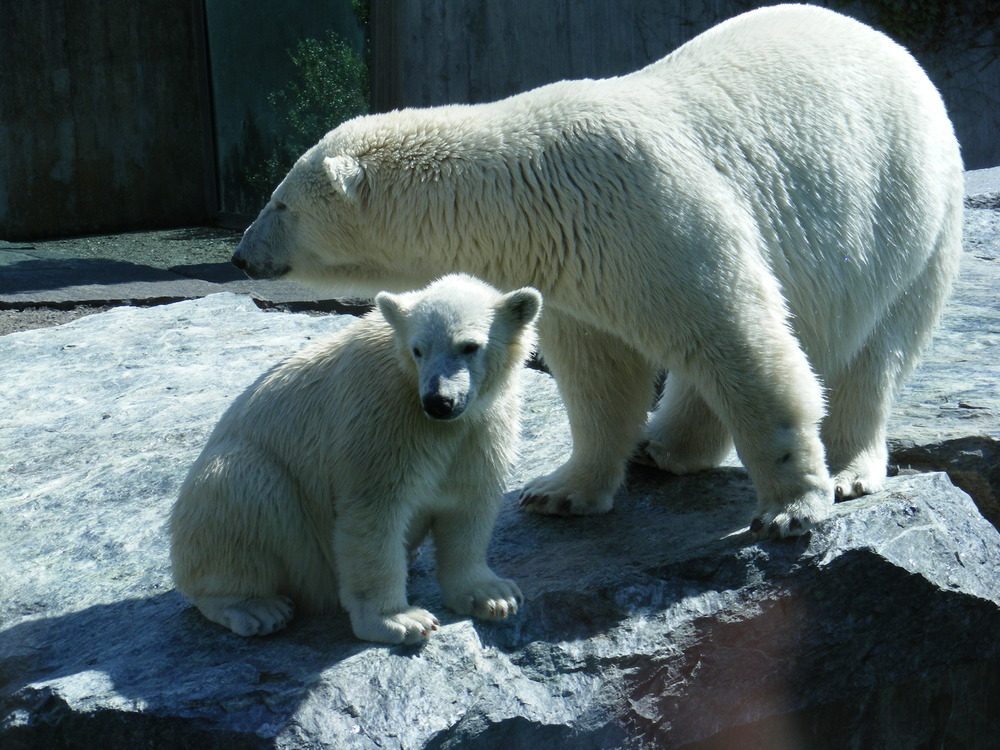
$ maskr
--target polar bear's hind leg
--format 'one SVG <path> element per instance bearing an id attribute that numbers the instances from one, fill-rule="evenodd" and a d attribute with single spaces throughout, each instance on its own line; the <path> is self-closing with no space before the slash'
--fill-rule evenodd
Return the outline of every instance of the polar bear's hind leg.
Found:
<path id="1" fill-rule="evenodd" d="M 836 500 L 844 500 L 879 491 L 885 481 L 887 464 L 886 428 L 892 404 L 905 378 L 914 368 L 931 335 L 950 284 L 954 257 L 946 248 L 932 260 L 908 290 L 899 296 L 860 351 L 845 368 L 827 383 L 828 409 L 821 431 L 830 471 L 834 479 Z"/>
<path id="2" fill-rule="evenodd" d="M 646 428 L 645 439 L 637 451 L 636 459 L 676 474 L 689 474 L 716 466 L 728 455 L 732 447 L 731 437 L 721 421 L 697 391 L 693 382 L 676 372 L 670 372 L 664 387 L 664 391 Z"/>

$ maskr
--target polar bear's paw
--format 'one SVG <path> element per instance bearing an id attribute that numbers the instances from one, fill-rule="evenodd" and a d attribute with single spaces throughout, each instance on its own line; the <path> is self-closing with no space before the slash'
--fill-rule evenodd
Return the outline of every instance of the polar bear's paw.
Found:
<path id="1" fill-rule="evenodd" d="M 832 504 L 832 498 L 822 491 L 812 491 L 786 505 L 771 504 L 771 505 L 758 504 L 757 512 L 750 525 L 750 532 L 757 538 L 785 538 L 806 534 L 829 515 Z"/>
<path id="2" fill-rule="evenodd" d="M 491 575 L 475 581 L 470 581 L 445 592 L 445 604 L 459 615 L 469 615 L 482 619 L 504 619 L 517 613 L 519 606 L 523 604 L 524 598 L 518 586 L 513 581 Z"/>
<path id="3" fill-rule="evenodd" d="M 835 476 L 835 500 L 839 502 L 856 498 L 879 491 L 884 483 L 884 476 L 860 475 L 854 472 L 844 472 Z"/>
<path id="4" fill-rule="evenodd" d="M 834 475 L 835 498 L 837 502 L 851 499 L 878 492 L 884 484 L 886 474 L 885 460 L 877 457 L 869 461 L 853 463 L 843 470 Z"/>
<path id="5" fill-rule="evenodd" d="M 565 516 L 602 514 L 611 510 L 617 482 L 611 489 L 601 486 L 589 486 L 585 483 L 565 481 L 563 470 L 558 470 L 550 474 L 536 478 L 527 483 L 520 493 L 519 505 L 522 509 L 540 514 Z"/>
<path id="6" fill-rule="evenodd" d="M 729 444 L 722 448 L 711 446 L 699 450 L 696 446 L 681 446 L 674 444 L 668 444 L 658 440 L 648 438 L 636 446 L 630 460 L 635 463 L 652 467 L 678 475 L 682 475 L 694 473 L 715 467 L 725 458 L 729 451 Z"/>
<path id="7" fill-rule="evenodd" d="M 396 645 L 411 645 L 424 642 L 440 625 L 439 620 L 429 612 L 419 607 L 409 607 L 399 612 L 378 614 L 371 612 L 351 614 L 352 629 L 356 637 L 363 640 Z"/>
<path id="8" fill-rule="evenodd" d="M 288 597 L 279 595 L 234 599 L 211 599 L 199 601 L 198 605 L 208 618 L 227 627 L 235 633 L 242 636 L 258 636 L 270 634 L 284 628 L 294 615 L 294 604 Z"/>

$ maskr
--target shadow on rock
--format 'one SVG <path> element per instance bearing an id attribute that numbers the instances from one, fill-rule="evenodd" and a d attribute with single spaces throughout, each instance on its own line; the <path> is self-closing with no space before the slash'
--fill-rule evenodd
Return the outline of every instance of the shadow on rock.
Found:
<path id="1" fill-rule="evenodd" d="M 99 258 L 68 258 L 53 257 L 20 261 L 4 267 L 0 273 L 0 296 L 52 290 L 79 286 L 117 284 L 123 283 L 176 281 L 179 276 L 169 271 L 123 261 Z"/>

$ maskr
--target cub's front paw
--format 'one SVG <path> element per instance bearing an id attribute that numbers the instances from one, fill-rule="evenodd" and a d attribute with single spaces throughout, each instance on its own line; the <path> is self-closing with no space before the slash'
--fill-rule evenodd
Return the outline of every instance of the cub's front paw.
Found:
<path id="1" fill-rule="evenodd" d="M 493 576 L 453 587 L 444 593 L 445 602 L 448 607 L 460 615 L 469 615 L 482 619 L 504 619 L 515 614 L 524 600 L 523 596 L 519 588 L 513 581 Z"/>
<path id="2" fill-rule="evenodd" d="M 411 607 L 395 613 L 351 613 L 351 621 L 354 634 L 358 639 L 394 645 L 403 644 L 409 645 L 423 642 L 441 625 L 436 617 L 422 608 Z"/>

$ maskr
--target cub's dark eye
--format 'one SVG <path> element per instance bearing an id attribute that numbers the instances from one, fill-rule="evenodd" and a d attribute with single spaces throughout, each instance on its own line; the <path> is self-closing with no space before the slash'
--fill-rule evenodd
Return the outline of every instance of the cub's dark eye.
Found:
<path id="1" fill-rule="evenodd" d="M 288 211 L 288 205 L 280 201 L 275 200 L 274 202 L 276 210 L 281 211 Z"/>
<path id="2" fill-rule="evenodd" d="M 412 354 L 414 358 L 418 358 L 422 357 L 422 352 L 420 348 L 415 346 L 412 349 Z"/>
<path id="3" fill-rule="evenodd" d="M 470 356 L 475 354 L 479 351 L 480 347 L 477 343 L 470 343 L 463 346 L 462 353 L 465 355 Z"/>

